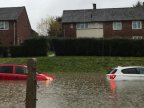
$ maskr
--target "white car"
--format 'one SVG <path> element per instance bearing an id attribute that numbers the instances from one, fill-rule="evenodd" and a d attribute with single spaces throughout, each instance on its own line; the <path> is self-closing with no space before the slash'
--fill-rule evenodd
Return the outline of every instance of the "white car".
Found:
<path id="1" fill-rule="evenodd" d="M 113 69 L 109 72 L 108 72 L 106 76 L 108 80 L 144 80 L 144 67 L 142 66 L 127 66 L 123 67 L 119 66 Z"/>

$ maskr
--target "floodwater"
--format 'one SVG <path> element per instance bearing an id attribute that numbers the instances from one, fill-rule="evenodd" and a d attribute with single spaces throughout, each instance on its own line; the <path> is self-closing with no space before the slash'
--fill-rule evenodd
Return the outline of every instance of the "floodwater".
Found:
<path id="1" fill-rule="evenodd" d="M 55 80 L 46 82 L 44 81 L 40 81 L 38 82 L 37 93 L 37 108 L 144 108 L 144 85 L 143 81 L 113 81 L 108 81 L 105 79 L 105 75 L 96 74 L 92 73 L 86 74 L 83 73 L 79 74 L 69 74 L 71 73 L 67 74 L 58 75 Z M 26 86 L 26 82 L 24 81 L 0 81 L 0 108 L 25 108 Z"/>

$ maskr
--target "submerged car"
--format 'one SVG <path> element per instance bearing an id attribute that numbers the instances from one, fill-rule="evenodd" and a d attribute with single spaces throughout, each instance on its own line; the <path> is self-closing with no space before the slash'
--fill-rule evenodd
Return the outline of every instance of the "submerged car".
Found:
<path id="1" fill-rule="evenodd" d="M 26 80 L 28 77 L 28 69 L 26 65 L 14 64 L 0 64 L 0 80 Z M 53 80 L 54 78 L 54 76 L 42 73 L 37 73 L 36 76 L 36 80 Z"/>
<path id="2" fill-rule="evenodd" d="M 108 72 L 106 76 L 108 80 L 144 80 L 144 67 L 142 66 L 125 66 L 123 67 L 119 66 L 115 68 L 114 68 L 110 71 Z"/>

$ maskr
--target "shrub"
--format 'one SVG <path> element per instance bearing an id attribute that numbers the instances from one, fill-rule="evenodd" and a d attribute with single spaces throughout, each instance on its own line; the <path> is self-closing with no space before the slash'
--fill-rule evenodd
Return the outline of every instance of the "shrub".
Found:
<path id="1" fill-rule="evenodd" d="M 61 56 L 76 56 L 74 55 L 81 56 L 92 56 L 90 55 L 97 56 L 144 56 L 144 50 L 142 50 L 144 47 L 144 40 L 139 40 L 121 39 L 104 39 L 86 38 L 83 38 L 79 39 L 54 39 L 52 40 L 56 55 Z"/>
<path id="2" fill-rule="evenodd" d="M 28 57 L 29 56 L 47 56 L 48 48 L 48 44 L 47 39 L 46 39 L 42 37 L 40 38 L 35 38 L 27 40 L 23 43 L 24 50 L 26 51 Z"/>
<path id="3" fill-rule="evenodd" d="M 23 44 L 19 46 L 14 46 L 10 47 L 11 56 L 14 57 L 24 57 L 39 56 L 47 56 L 48 48 L 48 43 L 47 39 L 44 38 L 44 37 L 40 37 L 38 38 L 34 38 L 27 40 L 25 40 Z"/>

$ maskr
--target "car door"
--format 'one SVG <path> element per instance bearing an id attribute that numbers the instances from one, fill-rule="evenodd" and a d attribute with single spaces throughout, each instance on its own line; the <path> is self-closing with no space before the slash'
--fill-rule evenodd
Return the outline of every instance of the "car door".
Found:
<path id="1" fill-rule="evenodd" d="M 137 71 L 140 73 L 139 76 L 143 81 L 144 79 L 144 68 L 143 67 L 139 67 L 138 69 L 137 67 Z"/>
<path id="2" fill-rule="evenodd" d="M 123 78 L 127 80 L 137 80 L 141 79 L 140 74 L 140 72 L 136 69 L 138 68 L 126 68 L 128 69 L 124 69 L 122 70 L 123 76 Z"/>
<path id="3" fill-rule="evenodd" d="M 13 66 L 8 66 L 10 65 L 7 66 L 5 65 L 1 65 L 0 68 L 0 80 L 13 80 Z"/>
<path id="4" fill-rule="evenodd" d="M 15 72 L 15 77 L 16 75 L 15 79 L 18 80 L 26 80 L 28 76 L 27 75 L 27 68 L 22 66 L 15 66 L 15 70 L 14 68 Z"/>

